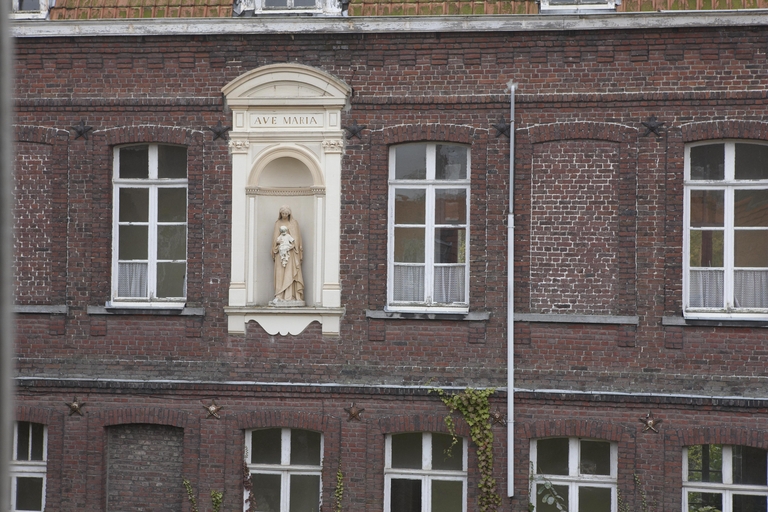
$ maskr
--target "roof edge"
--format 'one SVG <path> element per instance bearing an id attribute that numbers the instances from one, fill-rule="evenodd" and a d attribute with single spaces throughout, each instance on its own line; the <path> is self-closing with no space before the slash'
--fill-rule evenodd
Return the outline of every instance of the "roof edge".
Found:
<path id="1" fill-rule="evenodd" d="M 597 30 L 637 30 L 679 28 L 768 26 L 768 9 L 720 11 L 669 11 L 657 12 L 565 15 L 490 15 L 456 16 L 350 17 L 311 17 L 228 18 L 97 20 L 71 21 L 19 20 L 11 21 L 11 35 L 15 38 L 40 37 L 107 37 L 271 34 L 310 34 L 457 32 L 521 32 Z"/>

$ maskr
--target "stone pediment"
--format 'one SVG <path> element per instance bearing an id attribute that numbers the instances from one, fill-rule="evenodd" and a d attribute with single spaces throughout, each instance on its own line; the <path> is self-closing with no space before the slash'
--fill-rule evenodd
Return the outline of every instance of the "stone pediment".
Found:
<path id="1" fill-rule="evenodd" d="M 230 108 L 246 108 L 253 105 L 293 107 L 318 105 L 344 107 L 351 92 L 349 86 L 331 75 L 310 67 L 296 64 L 285 63 L 260 67 L 237 78 L 222 88 Z"/>

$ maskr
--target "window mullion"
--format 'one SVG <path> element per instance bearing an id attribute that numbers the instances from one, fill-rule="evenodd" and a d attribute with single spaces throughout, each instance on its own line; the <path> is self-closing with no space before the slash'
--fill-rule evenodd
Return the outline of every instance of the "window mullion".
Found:
<path id="1" fill-rule="evenodd" d="M 432 438 L 431 433 L 422 433 L 422 470 L 432 470 Z"/>
<path id="2" fill-rule="evenodd" d="M 734 299 L 734 240 L 735 236 L 734 229 L 734 188 L 730 186 L 726 186 L 724 192 L 724 230 L 723 241 L 724 247 L 723 278 L 724 300 L 724 304 L 727 310 L 731 309 L 735 306 Z"/>
<path id="3" fill-rule="evenodd" d="M 147 277 L 148 293 L 150 300 L 155 299 L 157 294 L 156 291 L 157 265 L 157 225 L 158 189 L 157 185 L 149 185 L 149 198 L 148 249 L 147 262 L 148 266 L 147 271 Z"/>
<path id="4" fill-rule="evenodd" d="M 289 512 L 290 508 L 290 473 L 287 471 L 282 471 L 281 474 L 281 500 L 280 498 L 281 506 L 281 512 Z"/>
<path id="5" fill-rule="evenodd" d="M 569 441 L 569 476 L 574 477 L 579 476 L 579 464 L 580 440 L 577 438 L 570 438 Z"/>
<path id="6" fill-rule="evenodd" d="M 731 446 L 722 446 L 722 483 L 725 485 L 733 484 L 733 452 Z"/>
<path id="7" fill-rule="evenodd" d="M 287 428 L 283 428 L 281 431 L 281 465 L 285 466 L 290 465 L 290 458 L 291 436 L 291 431 Z"/>
<path id="8" fill-rule="evenodd" d="M 427 185 L 426 190 L 425 241 L 425 298 L 427 303 L 430 304 L 434 302 L 434 246 L 435 224 L 435 189 L 434 185 Z"/>

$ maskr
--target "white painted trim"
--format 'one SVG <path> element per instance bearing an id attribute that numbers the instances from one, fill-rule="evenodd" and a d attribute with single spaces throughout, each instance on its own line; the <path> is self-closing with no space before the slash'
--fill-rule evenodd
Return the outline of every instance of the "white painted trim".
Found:
<path id="1" fill-rule="evenodd" d="M 571 16 L 566 15 L 422 16 L 360 17 L 289 17 L 182 19 L 153 19 L 66 21 L 47 22 L 38 20 L 11 22 L 11 37 L 98 37 L 198 35 L 252 34 L 367 33 L 496 32 L 623 30 L 741 26 L 768 26 L 768 9 L 746 9 L 719 11 L 691 11 L 595 14 Z"/>

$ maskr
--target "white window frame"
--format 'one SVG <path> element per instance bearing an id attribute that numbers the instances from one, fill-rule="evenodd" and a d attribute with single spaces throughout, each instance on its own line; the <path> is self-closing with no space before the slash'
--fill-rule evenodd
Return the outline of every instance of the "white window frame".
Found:
<path id="1" fill-rule="evenodd" d="M 280 512 L 289 512 L 290 480 L 291 475 L 314 475 L 319 477 L 319 494 L 320 500 L 318 507 L 322 510 L 322 492 L 323 488 L 322 477 L 322 472 L 324 457 L 324 437 L 321 432 L 320 441 L 320 465 L 290 465 L 291 432 L 295 430 L 307 430 L 303 429 L 281 428 L 281 464 L 270 464 L 252 463 L 249 456 L 245 460 L 251 476 L 255 473 L 262 474 L 276 474 L 281 476 L 281 483 Z M 270 430 L 266 429 L 250 429 L 245 432 L 245 446 L 247 455 L 253 453 L 251 433 L 255 430 Z M 245 500 L 249 497 L 244 491 L 243 508 L 244 512 L 248 509 Z"/>
<path id="2" fill-rule="evenodd" d="M 768 315 L 768 308 L 737 308 L 732 304 L 734 295 L 734 232 L 734 191 L 768 189 L 768 180 L 735 180 L 735 144 L 739 143 L 761 145 L 768 145 L 762 141 L 725 139 L 693 143 L 685 146 L 684 171 L 685 184 L 684 203 L 683 270 L 683 312 L 685 318 L 700 319 L 765 320 Z M 690 307 L 690 285 L 691 281 L 690 248 L 690 219 L 691 211 L 690 198 L 692 190 L 724 190 L 724 215 L 723 294 L 723 308 Z M 690 152 L 692 147 L 724 144 L 724 180 L 691 180 L 691 171 Z"/>
<path id="3" fill-rule="evenodd" d="M 169 144 L 144 143 L 124 145 L 115 147 L 113 153 L 113 226 L 112 249 L 112 286 L 110 307 L 177 309 L 183 308 L 186 302 L 187 282 L 189 271 L 189 237 L 188 226 L 189 200 L 188 177 L 183 179 L 158 178 L 158 146 L 163 145 L 173 146 Z M 149 213 L 148 222 L 142 224 L 148 224 L 147 297 L 120 297 L 118 293 L 119 285 L 119 225 L 132 224 L 119 222 L 120 202 L 120 191 L 124 188 L 140 188 L 149 190 Z M 185 268 L 184 297 L 156 298 L 157 280 L 157 229 L 159 224 L 166 225 L 184 225 L 187 233 Z M 158 222 L 157 217 L 158 190 L 162 188 L 182 188 L 186 190 L 186 207 L 187 217 L 184 222 Z M 149 160 L 149 178 L 119 178 L 119 153 L 122 148 L 148 146 Z M 171 262 L 180 262 L 179 259 Z"/>
<path id="4" fill-rule="evenodd" d="M 17 453 L 19 430 L 19 422 L 15 422 L 14 428 L 12 461 L 10 462 L 9 472 L 11 480 L 11 488 L 10 497 L 11 501 L 9 511 L 14 512 L 21 509 L 16 509 L 17 479 L 26 477 L 31 478 L 42 478 L 43 482 L 42 489 L 42 504 L 41 511 L 45 510 L 46 503 L 47 481 L 47 462 L 48 440 L 48 428 L 44 424 L 43 437 L 43 461 L 23 460 L 17 460 Z M 31 441 L 31 429 L 34 422 L 28 422 L 30 431 L 30 439 Z M 31 455 L 32 443 L 30 442 L 29 449 Z"/>
<path id="5" fill-rule="evenodd" d="M 538 500 L 537 484 L 542 484 L 548 482 L 558 486 L 568 486 L 568 501 L 570 509 L 574 511 L 578 509 L 579 487 L 598 487 L 611 489 L 611 512 L 617 512 L 618 508 L 617 480 L 618 468 L 618 444 L 601 439 L 583 438 L 574 437 L 568 439 L 568 475 L 537 474 L 537 442 L 541 439 L 532 439 L 530 445 L 530 456 L 532 468 L 531 502 L 537 508 Z M 605 442 L 610 444 L 610 475 L 592 475 L 580 473 L 580 441 Z M 566 437 L 558 437 L 562 440 Z M 542 440 L 553 438 L 542 438 Z"/>
<path id="6" fill-rule="evenodd" d="M 470 234 L 471 221 L 470 217 L 471 193 L 471 152 L 469 146 L 447 141 L 434 141 L 393 145 L 389 148 L 388 227 L 388 246 L 387 311 L 424 313 L 428 312 L 465 313 L 469 311 L 470 277 Z M 435 189 L 453 189 L 466 191 L 466 224 L 440 225 L 449 228 L 464 227 L 466 240 L 464 257 L 465 263 L 464 287 L 465 295 L 464 300 L 450 304 L 434 303 L 432 299 L 434 295 L 434 270 L 436 266 L 443 265 L 434 263 L 434 236 L 436 225 L 435 220 Z M 422 225 L 408 224 L 395 224 L 395 189 L 426 189 L 425 234 L 425 259 L 424 264 L 425 281 L 424 286 L 426 298 L 424 302 L 406 302 L 394 300 L 395 234 L 395 227 L 418 227 Z M 467 178 L 459 180 L 435 180 L 436 148 L 439 144 L 466 148 L 467 154 Z M 426 179 L 395 179 L 396 165 L 396 148 L 409 145 L 426 145 Z"/>
<path id="7" fill-rule="evenodd" d="M 462 511 L 467 512 L 467 464 L 468 459 L 466 438 L 458 437 L 459 442 L 452 450 L 461 450 L 462 462 L 462 470 L 440 470 L 432 469 L 432 432 L 422 432 L 422 469 L 392 468 L 392 434 L 387 435 L 385 441 L 385 461 L 384 512 L 396 512 L 391 510 L 391 482 L 393 478 L 397 479 L 420 480 L 422 492 L 422 512 L 441 512 L 431 510 L 431 481 L 436 480 L 461 481 L 464 500 L 462 506 Z"/>
<path id="8" fill-rule="evenodd" d="M 11 15 L 13 19 L 44 19 L 48 18 L 49 4 L 52 8 L 56 1 L 43 0 L 39 0 L 39 9 L 35 10 L 20 10 L 21 0 L 12 0 L 12 13 Z"/>
<path id="9" fill-rule="evenodd" d="M 733 445 L 722 445 L 722 482 L 688 482 L 688 447 L 683 447 L 683 459 L 682 470 L 683 484 L 682 511 L 688 511 L 688 493 L 695 492 L 722 494 L 722 512 L 732 512 L 733 494 L 766 496 L 768 500 L 768 486 L 733 484 Z M 768 464 L 768 455 L 765 462 Z"/>
<path id="10" fill-rule="evenodd" d="M 553 2 L 550 0 L 539 0 L 541 14 L 587 14 L 589 13 L 598 14 L 615 11 L 618 5 L 621 5 L 621 0 L 571 0 L 567 2 Z"/>
<path id="11" fill-rule="evenodd" d="M 234 16 L 241 16 L 246 15 L 251 12 L 256 15 L 295 14 L 308 14 L 324 16 L 342 16 L 341 3 L 339 0 L 315 0 L 315 6 L 302 6 L 294 7 L 294 0 L 287 0 L 286 6 L 272 7 L 265 7 L 265 0 L 235 0 L 233 12 Z"/>

